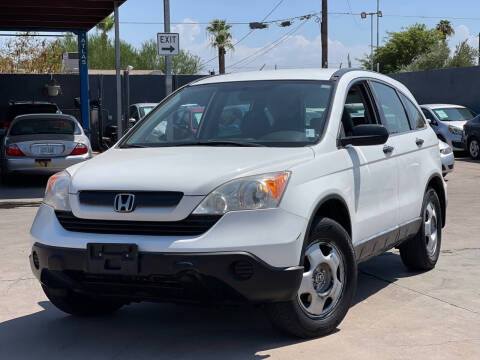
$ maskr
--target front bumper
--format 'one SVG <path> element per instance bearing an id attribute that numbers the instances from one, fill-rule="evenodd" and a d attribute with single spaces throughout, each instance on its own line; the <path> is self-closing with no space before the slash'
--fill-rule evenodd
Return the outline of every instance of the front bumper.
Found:
<path id="1" fill-rule="evenodd" d="M 451 172 L 453 172 L 454 168 L 454 163 L 455 161 L 454 154 L 452 151 L 451 153 L 444 155 L 445 154 L 441 154 L 442 170 L 443 175 L 445 175 Z"/>
<path id="2" fill-rule="evenodd" d="M 92 255 L 85 249 L 62 248 L 34 243 L 30 257 L 30 263 L 34 275 L 46 286 L 55 289 L 67 289 L 96 296 L 108 296 L 123 299 L 127 301 L 152 301 L 210 303 L 261 303 L 291 300 L 296 294 L 303 275 L 303 266 L 297 266 L 285 268 L 272 267 L 248 252 L 186 253 L 162 253 L 138 252 L 135 274 L 131 273 L 131 267 L 121 265 L 113 269 L 108 267 L 108 259 L 93 271 L 89 259 Z"/>

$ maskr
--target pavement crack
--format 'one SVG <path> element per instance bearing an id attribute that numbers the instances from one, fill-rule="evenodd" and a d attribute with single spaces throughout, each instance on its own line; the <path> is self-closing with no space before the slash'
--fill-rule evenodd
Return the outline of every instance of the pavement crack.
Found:
<path id="1" fill-rule="evenodd" d="M 23 277 L 25 278 L 11 279 L 0 279 L 0 282 L 17 282 L 27 280 L 33 280 L 37 278 L 33 277 Z"/>
<path id="2" fill-rule="evenodd" d="M 408 290 L 416 293 L 430 298 L 441 302 L 454 307 L 464 310 L 477 315 L 480 315 L 480 312 L 467 308 L 461 306 L 442 299 L 428 294 L 421 291 L 410 288 L 406 286 L 401 285 L 391 280 L 383 278 L 375 274 L 362 270 L 359 269 L 358 271 L 363 274 L 384 282 L 391 284 L 400 288 Z"/>

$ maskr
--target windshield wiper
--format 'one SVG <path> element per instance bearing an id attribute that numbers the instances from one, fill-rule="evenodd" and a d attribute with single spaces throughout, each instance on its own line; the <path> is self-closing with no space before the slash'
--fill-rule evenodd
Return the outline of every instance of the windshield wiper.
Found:
<path id="1" fill-rule="evenodd" d="M 137 144 L 128 144 L 120 146 L 120 148 L 147 148 L 148 146 Z"/>
<path id="2" fill-rule="evenodd" d="M 168 145 L 166 146 L 228 146 L 249 147 L 265 147 L 265 145 L 259 143 L 251 142 L 236 141 L 220 140 L 209 140 L 205 141 L 200 141 L 188 143 L 180 143 Z"/>

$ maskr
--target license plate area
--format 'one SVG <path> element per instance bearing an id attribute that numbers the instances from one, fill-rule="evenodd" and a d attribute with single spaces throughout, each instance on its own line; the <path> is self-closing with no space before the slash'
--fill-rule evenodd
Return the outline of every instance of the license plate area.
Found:
<path id="1" fill-rule="evenodd" d="M 31 146 L 31 150 L 34 155 L 39 156 L 55 156 L 59 155 L 63 153 L 65 149 L 65 146 L 61 144 L 35 144 Z"/>
<path id="2" fill-rule="evenodd" d="M 133 275 L 138 275 L 138 246 L 135 244 L 117 244 L 95 243 L 87 243 L 87 272 L 93 274 L 110 274 Z"/>
<path id="3" fill-rule="evenodd" d="M 35 159 L 35 167 L 38 168 L 50 168 L 52 167 L 52 163 L 51 159 Z"/>

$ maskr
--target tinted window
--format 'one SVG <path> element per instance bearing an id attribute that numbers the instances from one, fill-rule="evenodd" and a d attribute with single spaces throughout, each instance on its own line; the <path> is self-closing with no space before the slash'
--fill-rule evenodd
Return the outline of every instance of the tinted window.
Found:
<path id="1" fill-rule="evenodd" d="M 326 110 L 329 105 L 333 85 L 326 81 L 250 81 L 245 82 L 221 83 L 186 87 L 153 112 L 148 118 L 126 141 L 126 145 L 165 146 L 217 141 L 244 142 L 257 143 L 268 146 L 303 146 L 317 141 L 323 132 Z"/>
<path id="2" fill-rule="evenodd" d="M 10 121 L 14 119 L 15 117 L 19 115 L 49 113 L 57 113 L 58 107 L 54 104 L 38 104 L 32 103 L 34 104 L 18 104 L 10 105 L 8 109 L 8 120 Z"/>
<path id="3" fill-rule="evenodd" d="M 372 82 L 372 86 L 376 94 L 381 109 L 384 115 L 383 124 L 388 130 L 392 134 L 405 132 L 410 130 L 410 126 L 403 106 L 395 90 L 389 86 L 376 82 Z"/>
<path id="4" fill-rule="evenodd" d="M 422 115 L 415 105 L 404 95 L 400 94 L 401 97 L 406 109 L 410 122 L 412 128 L 415 129 L 423 128 L 425 125 L 424 119 Z"/>
<path id="5" fill-rule="evenodd" d="M 342 135 L 351 136 L 353 131 L 354 126 L 365 124 L 374 124 L 376 121 L 372 114 L 371 107 L 367 97 L 365 88 L 363 84 L 356 84 L 351 87 L 348 92 L 347 95 L 342 116 Z"/>
<path id="6" fill-rule="evenodd" d="M 26 119 L 15 122 L 12 127 L 9 134 L 12 136 L 22 135 L 43 134 L 63 134 L 74 135 L 76 126 L 74 122 L 70 120 L 66 119 Z"/>
<path id="7" fill-rule="evenodd" d="M 433 110 L 438 118 L 442 121 L 464 121 L 473 119 L 475 115 L 474 112 L 466 108 L 462 108 L 439 108 Z"/>
<path id="8" fill-rule="evenodd" d="M 433 116 L 430 112 L 429 110 L 422 108 L 422 111 L 426 118 L 431 120 L 434 121 L 435 121 L 434 117 Z"/>
<path id="9" fill-rule="evenodd" d="M 139 120 L 139 117 L 138 112 L 136 106 L 131 106 L 129 112 L 129 118 L 132 118 L 136 120 Z"/>

